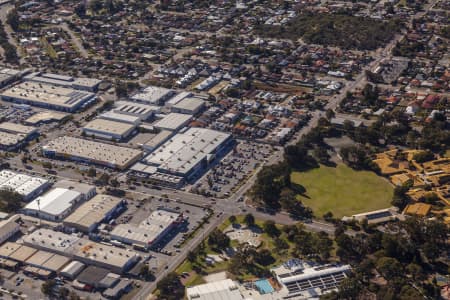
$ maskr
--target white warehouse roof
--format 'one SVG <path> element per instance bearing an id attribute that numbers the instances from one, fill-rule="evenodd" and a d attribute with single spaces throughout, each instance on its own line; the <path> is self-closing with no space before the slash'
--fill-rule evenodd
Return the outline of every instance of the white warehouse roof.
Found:
<path id="1" fill-rule="evenodd" d="M 138 116 L 125 114 L 119 113 L 112 111 L 108 111 L 98 116 L 98 119 L 103 119 L 107 120 L 120 122 L 132 124 L 137 124 L 141 121 L 141 117 Z"/>
<path id="2" fill-rule="evenodd" d="M 187 292 L 186 290 L 188 300 L 239 300 L 244 298 L 241 294 L 237 284 L 230 279 L 216 281 L 187 288 Z"/>
<path id="3" fill-rule="evenodd" d="M 63 188 L 56 188 L 37 198 L 24 207 L 26 210 L 39 211 L 39 210 L 44 213 L 55 216 L 59 216 L 60 215 L 72 207 L 79 198 L 81 194 L 76 191 Z"/>
<path id="4" fill-rule="evenodd" d="M 48 181 L 42 178 L 29 176 L 24 174 L 18 174 L 14 172 L 7 170 L 2 170 L 0 173 L 0 189 L 11 189 L 20 194 L 26 198 L 34 193 L 38 190 L 48 185 Z"/>
<path id="5" fill-rule="evenodd" d="M 61 274 L 64 276 L 71 278 L 73 278 L 77 275 L 84 269 L 85 266 L 86 265 L 78 261 L 73 261 L 70 263 L 65 267 L 61 270 Z"/>

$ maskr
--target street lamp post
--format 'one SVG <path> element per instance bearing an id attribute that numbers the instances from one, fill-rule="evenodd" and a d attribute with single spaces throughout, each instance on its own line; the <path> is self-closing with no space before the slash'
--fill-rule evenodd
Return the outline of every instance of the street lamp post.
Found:
<path id="1" fill-rule="evenodd" d="M 41 213 L 40 208 L 40 200 L 39 198 L 35 201 L 37 201 L 38 209 L 38 213 L 39 225 L 39 229 L 41 226 L 41 218 L 40 211 Z"/>

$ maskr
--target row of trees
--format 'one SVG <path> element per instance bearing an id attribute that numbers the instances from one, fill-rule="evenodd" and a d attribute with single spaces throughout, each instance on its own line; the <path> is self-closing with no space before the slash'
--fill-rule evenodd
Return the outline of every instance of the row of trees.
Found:
<path id="1" fill-rule="evenodd" d="M 20 24 L 20 17 L 16 9 L 13 9 L 8 13 L 6 22 L 11 26 L 12 30 L 17 31 L 19 30 Z"/>
<path id="2" fill-rule="evenodd" d="M 17 64 L 19 61 L 18 55 L 17 54 L 16 47 L 9 43 L 8 38 L 8 36 L 4 28 L 4 26 L 0 21 L 0 45 L 3 49 L 4 53 L 4 59 L 9 63 L 13 64 Z"/>
<path id="3" fill-rule="evenodd" d="M 277 211 L 282 209 L 288 212 L 295 218 L 312 218 L 312 211 L 303 205 L 301 201 L 297 199 L 296 195 L 304 193 L 305 191 L 304 187 L 294 183 L 292 183 L 290 178 L 291 170 L 290 166 L 285 162 L 276 165 L 266 166 L 258 173 L 256 180 L 252 188 L 251 193 L 255 202 L 267 209 Z"/>
<path id="4" fill-rule="evenodd" d="M 349 166 L 354 169 L 361 170 L 371 170 L 375 172 L 379 172 L 379 168 L 377 164 L 374 163 L 371 157 L 370 149 L 364 146 L 359 144 L 341 148 L 340 155 L 343 161 Z"/>

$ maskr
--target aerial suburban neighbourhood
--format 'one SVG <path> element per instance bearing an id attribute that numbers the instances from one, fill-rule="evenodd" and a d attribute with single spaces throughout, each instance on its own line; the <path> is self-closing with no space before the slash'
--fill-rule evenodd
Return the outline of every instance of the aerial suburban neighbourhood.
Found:
<path id="1" fill-rule="evenodd" d="M 450 2 L 441 0 L 82 0 L 0 0 L 0 299 L 247 300 L 319 299 L 380 300 L 450 299 Z"/>

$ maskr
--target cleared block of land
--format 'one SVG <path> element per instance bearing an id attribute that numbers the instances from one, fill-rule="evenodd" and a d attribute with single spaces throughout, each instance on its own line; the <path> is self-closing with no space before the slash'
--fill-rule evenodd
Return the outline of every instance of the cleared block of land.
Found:
<path id="1" fill-rule="evenodd" d="M 317 217 L 321 217 L 326 212 L 331 211 L 335 217 L 351 216 L 355 214 L 389 207 L 393 192 L 393 188 L 386 180 L 372 172 L 366 171 L 356 171 L 343 164 L 339 164 L 336 168 L 323 166 L 306 172 L 293 172 L 291 176 L 291 180 L 296 183 L 303 185 L 306 189 L 306 196 L 299 195 L 298 197 L 304 204 L 312 209 Z"/>

